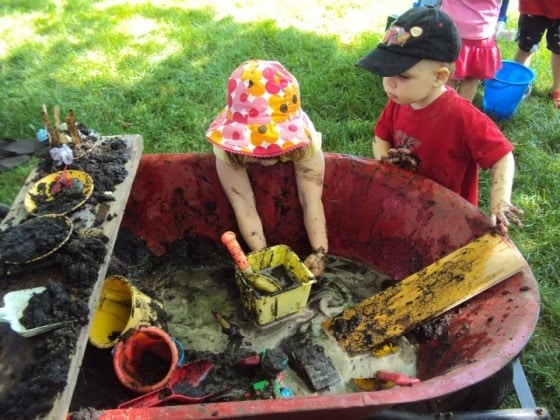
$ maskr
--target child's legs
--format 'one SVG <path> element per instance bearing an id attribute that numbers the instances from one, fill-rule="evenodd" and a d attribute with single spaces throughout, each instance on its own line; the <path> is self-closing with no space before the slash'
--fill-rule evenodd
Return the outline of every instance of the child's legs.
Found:
<path id="1" fill-rule="evenodd" d="M 518 49 L 514 59 L 517 62 L 529 66 L 532 55 L 538 48 L 545 31 L 551 26 L 551 20 L 542 16 L 524 15 L 520 15 L 518 22 Z"/>
<path id="2" fill-rule="evenodd" d="M 464 78 L 466 79 L 461 80 L 459 84 L 458 93 L 463 97 L 467 99 L 472 102 L 476 94 L 480 81 L 480 79 L 468 78 Z"/>
<path id="3" fill-rule="evenodd" d="M 552 53 L 551 54 L 551 58 L 552 78 L 552 86 L 551 90 L 554 92 L 556 91 L 560 91 L 560 54 Z"/>
<path id="4" fill-rule="evenodd" d="M 552 86 L 551 91 L 560 91 L 560 46 L 558 42 L 560 38 L 560 20 L 553 20 L 548 28 L 546 37 L 547 41 L 547 49 L 551 51 L 551 60 L 552 82 Z"/>

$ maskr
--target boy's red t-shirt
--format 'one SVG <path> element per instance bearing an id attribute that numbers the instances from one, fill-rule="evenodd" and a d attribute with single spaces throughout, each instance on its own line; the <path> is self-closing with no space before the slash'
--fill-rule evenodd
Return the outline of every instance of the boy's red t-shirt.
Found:
<path id="1" fill-rule="evenodd" d="M 418 157 L 420 162 L 417 173 L 433 180 L 462 196 L 476 206 L 478 205 L 478 168 L 488 169 L 514 148 L 493 121 L 468 101 L 460 96 L 453 89 L 449 89 L 427 107 L 417 110 L 407 105 L 399 105 L 390 98 L 374 128 L 375 135 L 391 144 L 393 148 L 405 147 Z"/>
<path id="2" fill-rule="evenodd" d="M 546 17 L 550 19 L 560 19 L 560 2 L 557 0 L 520 0 L 518 9 L 520 14 L 529 15 L 542 16 Z"/>

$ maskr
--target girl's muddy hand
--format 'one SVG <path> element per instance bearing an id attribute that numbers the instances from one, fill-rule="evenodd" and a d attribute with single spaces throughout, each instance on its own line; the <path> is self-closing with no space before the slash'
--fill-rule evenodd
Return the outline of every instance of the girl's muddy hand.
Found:
<path id="1" fill-rule="evenodd" d="M 317 279 L 322 279 L 326 265 L 326 251 L 321 247 L 312 253 L 305 259 L 304 263 L 305 265 Z"/>

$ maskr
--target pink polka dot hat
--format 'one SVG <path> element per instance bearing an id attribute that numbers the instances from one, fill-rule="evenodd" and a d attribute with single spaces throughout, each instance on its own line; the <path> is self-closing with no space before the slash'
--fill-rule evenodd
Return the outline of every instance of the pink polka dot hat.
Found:
<path id="1" fill-rule="evenodd" d="M 207 139 L 217 147 L 226 151 L 263 158 L 271 158 L 311 143 L 311 132 L 309 119 L 301 108 L 299 86 L 296 78 L 285 69 L 281 63 L 275 61 L 251 60 L 244 63 L 234 70 L 228 81 L 227 88 L 226 106 L 209 127 L 206 133 Z"/>

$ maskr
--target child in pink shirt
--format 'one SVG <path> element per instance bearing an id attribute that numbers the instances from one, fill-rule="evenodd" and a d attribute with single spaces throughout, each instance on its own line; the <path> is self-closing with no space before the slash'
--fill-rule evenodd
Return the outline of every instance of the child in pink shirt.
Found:
<path id="1" fill-rule="evenodd" d="M 440 8 L 451 17 L 458 30 L 462 44 L 459 56 L 455 63 L 455 70 L 448 83 L 451 87 L 456 88 L 460 95 L 472 101 L 475 96 L 481 80 L 493 78 L 497 70 L 501 69 L 501 58 L 499 48 L 496 42 L 496 30 L 500 9 L 501 0 L 444 0 Z"/>

